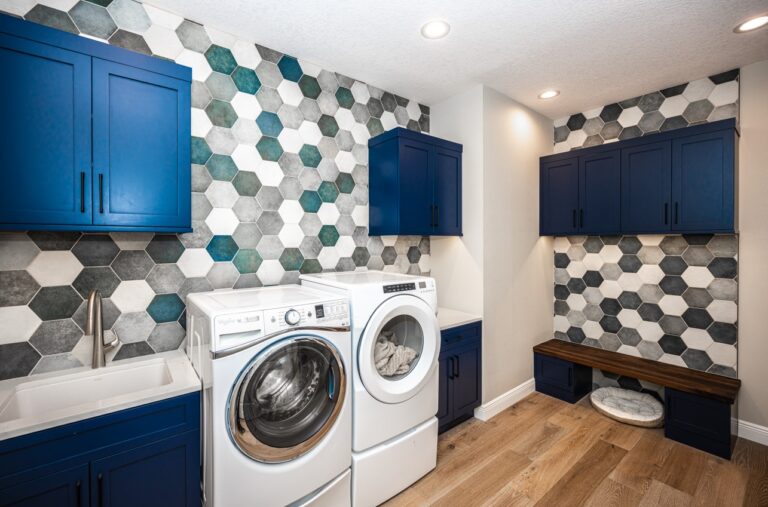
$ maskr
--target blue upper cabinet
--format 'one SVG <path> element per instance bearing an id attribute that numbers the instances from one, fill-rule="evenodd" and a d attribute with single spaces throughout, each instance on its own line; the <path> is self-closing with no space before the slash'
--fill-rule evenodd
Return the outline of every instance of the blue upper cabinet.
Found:
<path id="1" fill-rule="evenodd" d="M 737 133 L 734 119 L 716 122 L 557 155 L 542 157 L 540 163 L 540 190 L 541 194 L 540 231 L 542 235 L 594 234 L 698 233 L 734 232 L 737 228 L 735 221 L 735 149 Z"/>
<path id="2" fill-rule="evenodd" d="M 401 128 L 396 128 L 369 140 L 369 227 L 371 235 L 462 235 L 461 187 L 462 149 L 461 145 L 420 133 Z"/>
<path id="3" fill-rule="evenodd" d="M 0 107 L 3 117 L 15 125 L 0 138 L 0 166 L 3 172 L 3 184 L 0 190 L 0 229 L 97 230 L 184 232 L 191 230 L 190 101 L 191 72 L 188 68 L 24 21 L 0 15 L 0 63 L 4 76 L 0 83 Z"/>

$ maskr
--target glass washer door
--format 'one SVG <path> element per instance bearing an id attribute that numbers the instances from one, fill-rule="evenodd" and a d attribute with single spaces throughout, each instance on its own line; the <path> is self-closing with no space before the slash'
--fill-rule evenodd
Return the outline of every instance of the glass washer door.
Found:
<path id="1" fill-rule="evenodd" d="M 346 388 L 346 377 L 342 360 L 334 346 L 318 337 L 300 335 L 284 339 L 261 351 L 242 372 L 232 390 L 228 410 L 230 436 L 239 450 L 252 459 L 262 462 L 275 463 L 289 461 L 308 452 L 321 441 L 338 417 L 344 401 Z"/>
<path id="2" fill-rule="evenodd" d="M 387 403 L 401 403 L 416 395 L 430 379 L 436 367 L 440 348 L 440 336 L 438 323 L 433 308 L 416 296 L 402 295 L 390 298 L 380 305 L 374 312 L 363 331 L 358 350 L 358 370 L 366 390 L 378 400 Z"/>

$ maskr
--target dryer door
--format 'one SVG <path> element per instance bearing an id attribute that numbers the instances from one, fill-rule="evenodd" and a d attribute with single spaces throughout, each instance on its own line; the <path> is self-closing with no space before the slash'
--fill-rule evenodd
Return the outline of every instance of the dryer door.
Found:
<path id="1" fill-rule="evenodd" d="M 440 348 L 440 334 L 436 316 L 432 307 L 420 298 L 410 295 L 400 295 L 388 299 L 375 310 L 363 331 L 358 350 L 358 368 L 361 379 L 367 391 L 378 400 L 387 403 L 401 403 L 416 395 L 430 379 L 436 367 Z"/>
<path id="2" fill-rule="evenodd" d="M 295 335 L 276 342 L 258 353 L 242 372 L 232 390 L 228 410 L 230 436 L 237 447 L 247 456 L 257 461 L 271 463 L 290 461 L 308 452 L 323 439 L 338 417 L 344 402 L 347 382 L 343 364 L 339 353 L 331 343 L 311 335 Z"/>

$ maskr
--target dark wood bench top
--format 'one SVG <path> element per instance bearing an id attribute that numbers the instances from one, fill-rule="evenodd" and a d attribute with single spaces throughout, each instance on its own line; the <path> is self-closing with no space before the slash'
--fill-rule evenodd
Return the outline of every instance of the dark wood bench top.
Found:
<path id="1" fill-rule="evenodd" d="M 741 380 L 650 360 L 593 347 L 553 339 L 533 347 L 535 353 L 559 358 L 568 361 L 613 373 L 651 382 L 666 387 L 731 403 L 735 401 L 741 384 Z"/>

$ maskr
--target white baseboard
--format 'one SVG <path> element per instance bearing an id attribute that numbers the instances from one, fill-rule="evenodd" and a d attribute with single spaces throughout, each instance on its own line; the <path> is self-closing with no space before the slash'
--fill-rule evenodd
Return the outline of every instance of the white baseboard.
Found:
<path id="1" fill-rule="evenodd" d="M 736 425 L 736 432 L 739 438 L 743 438 L 760 444 L 768 446 L 768 427 L 763 426 L 743 420 L 732 419 L 732 428 Z"/>
<path id="2" fill-rule="evenodd" d="M 483 421 L 487 421 L 501 412 L 506 409 L 517 403 L 535 391 L 535 380 L 532 378 L 528 380 L 486 403 L 475 409 L 474 413 L 474 417 Z"/>

